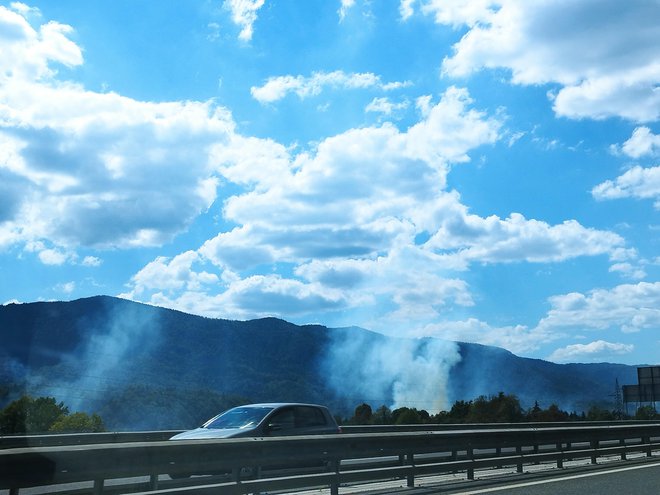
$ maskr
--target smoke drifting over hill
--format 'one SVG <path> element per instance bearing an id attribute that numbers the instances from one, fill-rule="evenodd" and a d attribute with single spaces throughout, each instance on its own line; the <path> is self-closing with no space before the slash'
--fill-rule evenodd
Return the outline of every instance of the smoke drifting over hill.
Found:
<path id="1" fill-rule="evenodd" d="M 356 402 L 367 402 L 373 405 L 386 405 L 393 408 L 402 407 L 414 407 L 436 413 L 451 407 L 448 391 L 451 368 L 461 360 L 457 343 L 433 339 L 413 340 L 409 339 L 387 338 L 358 329 L 343 329 L 334 334 L 321 368 L 328 374 L 330 385 L 337 393 L 351 397 Z"/>
<path id="2" fill-rule="evenodd" d="M 299 326 L 274 318 L 246 321 L 211 319 L 109 297 L 96 297 L 67 302 L 12 304 L 0 308 L 0 408 L 24 394 L 53 396 L 73 410 L 101 413 L 107 428 L 119 429 L 192 427 L 236 400 L 256 402 L 289 401 L 326 403 L 337 415 L 348 416 L 363 401 L 373 406 L 412 407 L 433 413 L 450 409 L 455 401 L 505 393 L 516 395 L 525 409 L 538 401 L 542 408 L 554 403 L 564 410 L 587 411 L 592 403 L 610 407 L 616 379 L 621 384 L 636 383 L 636 367 L 610 364 L 562 365 L 519 357 L 505 350 L 487 346 L 428 339 L 395 338 L 357 328 L 332 329 L 318 325 Z"/>

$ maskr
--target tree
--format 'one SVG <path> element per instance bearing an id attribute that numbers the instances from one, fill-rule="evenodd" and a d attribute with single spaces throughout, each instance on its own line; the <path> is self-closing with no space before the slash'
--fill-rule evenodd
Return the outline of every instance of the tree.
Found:
<path id="1" fill-rule="evenodd" d="M 509 423 L 520 422 L 524 416 L 518 398 L 514 395 L 508 395 L 501 392 L 496 396 L 487 397 L 483 396 L 478 397 L 472 404 L 468 418 L 468 422 L 485 423 L 490 423 L 505 422 Z"/>
<path id="2" fill-rule="evenodd" d="M 80 433 L 93 433 L 105 431 L 105 428 L 101 417 L 96 414 L 89 415 L 82 412 L 78 412 L 68 415 L 62 416 L 52 424 L 49 431 L 59 433 L 73 432 Z"/>
<path id="3" fill-rule="evenodd" d="M 395 424 L 399 425 L 410 424 L 422 424 L 422 419 L 418 411 L 413 408 L 402 407 L 397 409 L 392 412 L 392 416 Z"/>
<path id="4" fill-rule="evenodd" d="M 540 416 L 538 420 L 546 422 L 554 422 L 569 421 L 569 415 L 567 412 L 563 411 L 555 404 L 551 404 L 547 410 L 541 412 Z"/>
<path id="5" fill-rule="evenodd" d="M 616 419 L 614 412 L 602 408 L 596 405 L 592 405 L 588 411 L 586 415 L 586 421 L 612 421 Z"/>
<path id="6" fill-rule="evenodd" d="M 26 423 L 27 413 L 31 399 L 29 396 L 24 396 L 19 399 L 12 402 L 0 412 L 0 433 L 7 434 L 24 433 L 26 430 Z"/>
<path id="7" fill-rule="evenodd" d="M 527 417 L 529 421 L 546 422 L 555 422 L 568 421 L 570 418 L 570 414 L 562 410 L 555 404 L 551 404 L 546 410 L 541 409 L 536 401 L 534 407 L 528 412 Z"/>
<path id="8" fill-rule="evenodd" d="M 527 416 L 530 421 L 540 421 L 541 414 L 542 410 L 538 403 L 538 401 L 535 401 L 533 408 L 529 411 Z"/>
<path id="9" fill-rule="evenodd" d="M 358 406 L 357 406 L 355 410 L 354 415 L 352 422 L 355 424 L 364 425 L 370 423 L 372 416 L 372 407 L 368 404 L 364 403 Z"/>
<path id="10" fill-rule="evenodd" d="M 26 427 L 26 431 L 33 432 L 47 432 L 54 423 L 61 418 L 70 412 L 63 402 L 57 403 L 55 398 L 51 397 L 40 397 L 33 400 L 28 412 Z"/>
<path id="11" fill-rule="evenodd" d="M 650 420 L 657 419 L 658 415 L 654 407 L 649 405 L 638 408 L 635 415 L 635 419 L 640 420 Z"/>
<path id="12" fill-rule="evenodd" d="M 372 424 L 379 424 L 384 425 L 393 423 L 392 416 L 392 411 L 386 406 L 382 404 L 372 415 Z"/>
<path id="13" fill-rule="evenodd" d="M 6 434 L 29 433 L 45 433 L 59 419 L 69 413 L 68 409 L 61 401 L 58 405 L 54 397 L 40 397 L 36 399 L 26 395 L 9 404 L 6 408 L 0 411 L 0 432 Z"/>
<path id="14" fill-rule="evenodd" d="M 455 402 L 452 406 L 451 410 L 449 411 L 448 418 L 450 422 L 466 422 L 472 406 L 472 401 L 467 402 L 467 401 L 460 400 Z"/>

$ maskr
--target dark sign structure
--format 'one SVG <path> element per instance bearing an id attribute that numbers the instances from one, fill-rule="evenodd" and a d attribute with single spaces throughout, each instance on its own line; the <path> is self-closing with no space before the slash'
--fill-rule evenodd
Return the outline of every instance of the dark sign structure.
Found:
<path id="1" fill-rule="evenodd" d="M 638 380 L 638 385 L 625 385 L 622 387 L 624 403 L 637 403 L 638 405 L 644 403 L 651 403 L 655 409 L 655 402 L 660 400 L 660 366 L 655 366 L 651 367 L 641 367 L 637 368 Z"/>

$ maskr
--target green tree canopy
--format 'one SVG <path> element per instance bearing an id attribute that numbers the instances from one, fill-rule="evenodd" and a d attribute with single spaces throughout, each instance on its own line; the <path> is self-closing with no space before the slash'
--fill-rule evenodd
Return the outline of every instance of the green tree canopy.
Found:
<path id="1" fill-rule="evenodd" d="M 392 412 L 388 406 L 382 405 L 372 414 L 372 422 L 375 424 L 381 424 L 383 425 L 392 423 Z"/>
<path id="2" fill-rule="evenodd" d="M 415 408 L 402 407 L 397 409 L 392 412 L 392 416 L 395 424 L 399 425 L 410 424 L 420 424 L 423 422 L 420 413 Z"/>
<path id="3" fill-rule="evenodd" d="M 360 425 L 369 424 L 371 420 L 372 416 L 372 407 L 368 404 L 364 403 L 358 406 L 357 406 L 355 410 L 354 415 L 352 422 Z"/>
<path id="4" fill-rule="evenodd" d="M 52 424 L 49 431 L 59 433 L 77 432 L 84 433 L 92 433 L 106 431 L 101 417 L 96 414 L 89 415 L 82 412 L 77 412 L 72 414 L 62 416 Z"/>
<path id="5" fill-rule="evenodd" d="M 68 409 L 62 402 L 58 403 L 54 397 L 42 397 L 34 398 L 25 394 L 0 411 L 0 434 L 34 434 L 52 432 L 97 432 L 104 431 L 103 420 L 96 414 L 89 415 L 81 412 L 70 414 Z"/>
<path id="6" fill-rule="evenodd" d="M 658 419 L 658 415 L 655 408 L 649 405 L 638 408 L 635 414 L 635 419 L 640 420 L 649 420 Z"/>
<path id="7" fill-rule="evenodd" d="M 468 422 L 481 423 L 495 423 L 500 422 L 509 423 L 520 422 L 524 416 L 519 400 L 515 395 L 508 395 L 501 392 L 496 396 L 486 397 L 481 395 L 472 403 L 468 417 Z"/>
<path id="8" fill-rule="evenodd" d="M 0 411 L 0 432 L 7 434 L 28 433 L 45 433 L 59 419 L 69 413 L 68 408 L 60 401 L 59 405 L 54 397 L 45 397 L 33 398 L 26 395 L 9 404 L 6 408 Z"/>

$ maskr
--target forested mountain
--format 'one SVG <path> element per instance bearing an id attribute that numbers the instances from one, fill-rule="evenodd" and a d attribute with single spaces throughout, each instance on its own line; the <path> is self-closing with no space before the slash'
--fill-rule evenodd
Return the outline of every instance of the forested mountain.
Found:
<path id="1" fill-rule="evenodd" d="M 401 388 L 423 385 L 425 389 L 443 395 L 443 404 L 504 392 L 517 395 L 525 408 L 537 401 L 545 406 L 554 403 L 568 411 L 581 411 L 596 403 L 612 409 L 616 379 L 621 384 L 636 383 L 636 367 L 611 364 L 581 364 L 559 365 L 539 360 L 520 358 L 503 349 L 467 343 L 444 343 L 440 346 L 431 339 L 413 341 L 388 337 L 358 328 L 332 329 L 317 325 L 298 326 L 272 317 L 244 322 L 206 318 L 105 296 L 100 296 L 68 302 L 43 302 L 0 306 L 0 407 L 24 393 L 54 396 L 74 409 L 100 413 L 110 429 L 188 428 L 231 405 L 243 401 L 308 401 L 328 404 L 337 414 L 348 414 L 359 402 L 369 402 L 375 407 L 401 399 Z M 420 372 L 431 368 L 434 372 L 401 379 L 408 367 L 418 366 L 421 358 L 425 360 Z M 373 389 L 368 380 L 374 378 Z"/>

